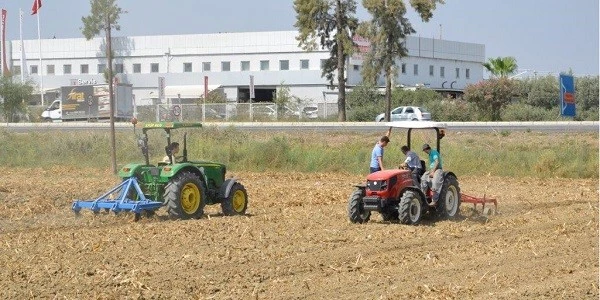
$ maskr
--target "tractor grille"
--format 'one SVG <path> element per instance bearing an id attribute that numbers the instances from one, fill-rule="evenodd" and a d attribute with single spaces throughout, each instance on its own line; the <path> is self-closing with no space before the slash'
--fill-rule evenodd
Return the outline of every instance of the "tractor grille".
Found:
<path id="1" fill-rule="evenodd" d="M 363 198 L 363 205 L 365 210 L 375 211 L 379 211 L 381 207 L 381 198 L 377 196 L 368 196 Z"/>
<path id="2" fill-rule="evenodd" d="M 382 191 L 386 190 L 388 185 L 386 180 L 368 180 L 367 183 L 367 188 L 371 191 Z"/>

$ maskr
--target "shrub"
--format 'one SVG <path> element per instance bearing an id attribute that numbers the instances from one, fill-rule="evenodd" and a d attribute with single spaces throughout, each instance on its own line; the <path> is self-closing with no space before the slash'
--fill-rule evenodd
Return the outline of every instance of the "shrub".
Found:
<path id="1" fill-rule="evenodd" d="M 540 107 L 536 107 L 526 104 L 518 103 L 514 103 L 508 105 L 504 110 L 501 115 L 502 121 L 542 121 L 547 120 L 556 119 L 558 113 L 556 110 L 546 109 Z"/>

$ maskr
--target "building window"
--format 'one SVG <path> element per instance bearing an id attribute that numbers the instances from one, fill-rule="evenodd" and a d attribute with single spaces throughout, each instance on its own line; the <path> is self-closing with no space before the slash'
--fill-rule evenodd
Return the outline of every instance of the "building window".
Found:
<path id="1" fill-rule="evenodd" d="M 15 66 L 17 65 L 13 66 L 12 71 L 13 75 L 20 75 L 21 73 L 21 66 Z"/>
<path id="2" fill-rule="evenodd" d="M 418 76 L 418 64 L 414 64 L 414 68 L 413 73 L 415 76 Z"/>
<path id="3" fill-rule="evenodd" d="M 159 71 L 159 63 L 151 63 L 151 73 L 158 73 Z"/>
<path id="4" fill-rule="evenodd" d="M 209 62 L 203 62 L 202 65 L 202 71 L 207 72 L 211 71 L 211 63 Z"/>
<path id="5" fill-rule="evenodd" d="M 441 66 L 443 67 L 440 67 L 440 77 L 443 78 L 445 77 L 445 67 Z"/>
<path id="6" fill-rule="evenodd" d="M 281 60 L 279 61 L 280 65 L 280 70 L 289 70 L 289 60 Z"/>
<path id="7" fill-rule="evenodd" d="M 230 62 L 228 61 L 224 61 L 222 62 L 221 63 L 221 70 L 224 71 L 230 71 Z"/>
<path id="8" fill-rule="evenodd" d="M 241 64 L 241 71 L 249 71 L 250 69 L 250 61 L 242 61 Z"/>
<path id="9" fill-rule="evenodd" d="M 63 74 L 71 74 L 71 70 L 72 68 L 70 64 L 66 64 L 64 65 L 63 66 Z"/>
<path id="10" fill-rule="evenodd" d="M 98 74 L 102 74 L 104 73 L 106 69 L 106 65 L 104 64 L 98 64 L 97 67 Z"/>
<path id="11" fill-rule="evenodd" d="M 55 74 L 55 66 L 53 65 L 47 65 L 47 74 Z"/>
<path id="12" fill-rule="evenodd" d="M 33 74 L 38 74 L 38 66 L 36 65 L 31 65 L 30 68 L 30 73 Z"/>
<path id="13" fill-rule="evenodd" d="M 141 64 L 137 63 L 133 64 L 133 73 L 141 73 Z"/>
<path id="14" fill-rule="evenodd" d="M 86 64 L 82 64 L 80 67 L 80 73 L 83 74 L 88 74 L 89 72 L 89 65 Z"/>
<path id="15" fill-rule="evenodd" d="M 360 67 L 359 65 L 353 65 L 353 70 L 355 71 L 359 71 Z"/>
<path id="16" fill-rule="evenodd" d="M 309 60 L 300 60 L 300 69 L 304 70 L 308 70 L 309 68 Z"/>
<path id="17" fill-rule="evenodd" d="M 456 77 L 456 78 L 460 78 L 460 69 L 458 68 L 455 69 Z"/>
<path id="18" fill-rule="evenodd" d="M 434 67 L 435 66 L 431 65 L 429 67 L 429 74 L 430 76 L 434 76 Z"/>
<path id="19" fill-rule="evenodd" d="M 402 74 L 406 74 L 406 63 L 402 63 L 401 68 L 401 72 Z"/>
<path id="20" fill-rule="evenodd" d="M 470 69 L 467 68 L 465 71 L 465 75 L 466 79 L 470 79 Z"/>
<path id="21" fill-rule="evenodd" d="M 183 66 L 184 72 L 192 72 L 192 63 L 184 63 Z"/>
<path id="22" fill-rule="evenodd" d="M 261 60 L 260 63 L 260 69 L 261 71 L 265 71 L 269 70 L 269 61 L 267 60 Z"/>
<path id="23" fill-rule="evenodd" d="M 122 64 L 115 64 L 115 72 L 116 74 L 120 74 L 124 73 L 124 65 Z"/>

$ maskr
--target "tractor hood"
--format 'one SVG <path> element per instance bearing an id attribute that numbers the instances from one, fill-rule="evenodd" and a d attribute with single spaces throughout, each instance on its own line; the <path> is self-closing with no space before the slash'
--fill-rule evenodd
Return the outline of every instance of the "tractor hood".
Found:
<path id="1" fill-rule="evenodd" d="M 400 174 L 406 173 L 410 173 L 410 171 L 409 170 L 395 169 L 390 169 L 386 170 L 380 171 L 373 173 L 372 173 L 367 176 L 367 180 L 372 181 L 386 180 L 392 177 L 398 176 Z"/>

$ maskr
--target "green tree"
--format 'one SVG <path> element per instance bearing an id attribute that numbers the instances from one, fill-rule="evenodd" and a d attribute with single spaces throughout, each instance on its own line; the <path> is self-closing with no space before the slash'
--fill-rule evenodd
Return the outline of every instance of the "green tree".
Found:
<path id="1" fill-rule="evenodd" d="M 556 76 L 549 75 L 544 77 L 533 79 L 530 85 L 529 84 L 529 89 L 525 103 L 530 105 L 536 107 L 547 109 L 555 108 L 559 106 L 559 84 Z"/>
<path id="2" fill-rule="evenodd" d="M 407 9 L 403 0 L 362 0 L 363 5 L 372 16 L 372 21 L 361 22 L 358 33 L 369 40 L 371 44 L 371 50 L 366 56 L 364 61 L 362 74 L 364 79 L 371 84 L 375 84 L 379 75 L 383 72 L 386 82 L 386 105 L 385 120 L 390 120 L 391 102 L 392 78 L 397 77 L 396 65 L 396 61 L 408 55 L 404 42 L 406 36 L 415 32 L 410 22 L 405 16 Z M 444 4 L 444 0 L 411 0 L 410 4 L 419 14 L 422 20 L 426 22 L 432 17 L 432 13 L 438 3 Z"/>
<path id="3" fill-rule="evenodd" d="M 506 77 L 511 74 L 512 74 L 517 70 L 518 66 L 514 57 L 499 57 L 495 58 L 489 58 L 487 62 L 482 65 L 494 76 L 497 77 Z"/>
<path id="4" fill-rule="evenodd" d="M 225 103 L 227 102 L 227 98 L 225 93 L 224 93 L 222 89 L 213 89 L 208 92 L 206 99 L 204 99 L 204 94 L 202 94 L 199 98 L 197 103 L 200 105 L 206 103 Z"/>
<path id="5" fill-rule="evenodd" d="M 27 111 L 27 107 L 26 103 L 27 99 L 30 99 L 33 91 L 33 85 L 29 82 L 22 83 L 19 81 L 13 81 L 13 76 L 2 76 L 0 79 L 0 97 L 3 97 L 0 101 L 0 110 L 6 122 L 17 122 L 20 120 L 20 116 L 24 115 Z"/>
<path id="6" fill-rule="evenodd" d="M 588 76 L 582 77 L 575 78 L 575 90 L 576 104 L 578 107 L 578 109 L 585 110 L 598 110 L 599 106 L 599 92 L 600 88 L 599 81 L 599 76 Z"/>
<path id="7" fill-rule="evenodd" d="M 466 87 L 463 98 L 468 102 L 473 103 L 481 114 L 481 119 L 495 121 L 501 120 L 502 111 L 511 101 L 514 95 L 514 82 L 507 78 L 502 77 L 500 78 L 494 78 L 477 83 Z"/>
<path id="8" fill-rule="evenodd" d="M 82 17 L 83 28 L 81 28 L 83 34 L 88 41 L 104 32 L 105 36 L 108 76 L 106 76 L 112 80 L 113 77 L 111 32 L 113 28 L 120 31 L 120 27 L 118 23 L 120 16 L 123 12 L 121 8 L 116 4 L 116 0 L 90 0 L 90 4 L 91 8 L 90 15 L 86 17 Z M 117 174 L 115 133 L 114 120 L 114 108 L 113 85 L 109 82 L 110 123 L 111 141 L 111 160 L 113 173 Z"/>
<path id="9" fill-rule="evenodd" d="M 294 8 L 297 14 L 297 18 L 295 26 L 299 31 L 299 35 L 297 38 L 299 44 L 303 49 L 311 51 L 316 49 L 320 45 L 322 49 L 327 49 L 330 53 L 330 57 L 325 62 L 322 68 L 323 75 L 327 78 L 332 86 L 334 81 L 334 72 L 337 72 L 338 96 L 338 121 L 346 121 L 346 82 L 345 71 L 347 58 L 354 50 L 354 46 L 352 38 L 358 25 L 358 19 L 354 16 L 356 12 L 356 1 L 352 0 L 294 0 Z"/>

